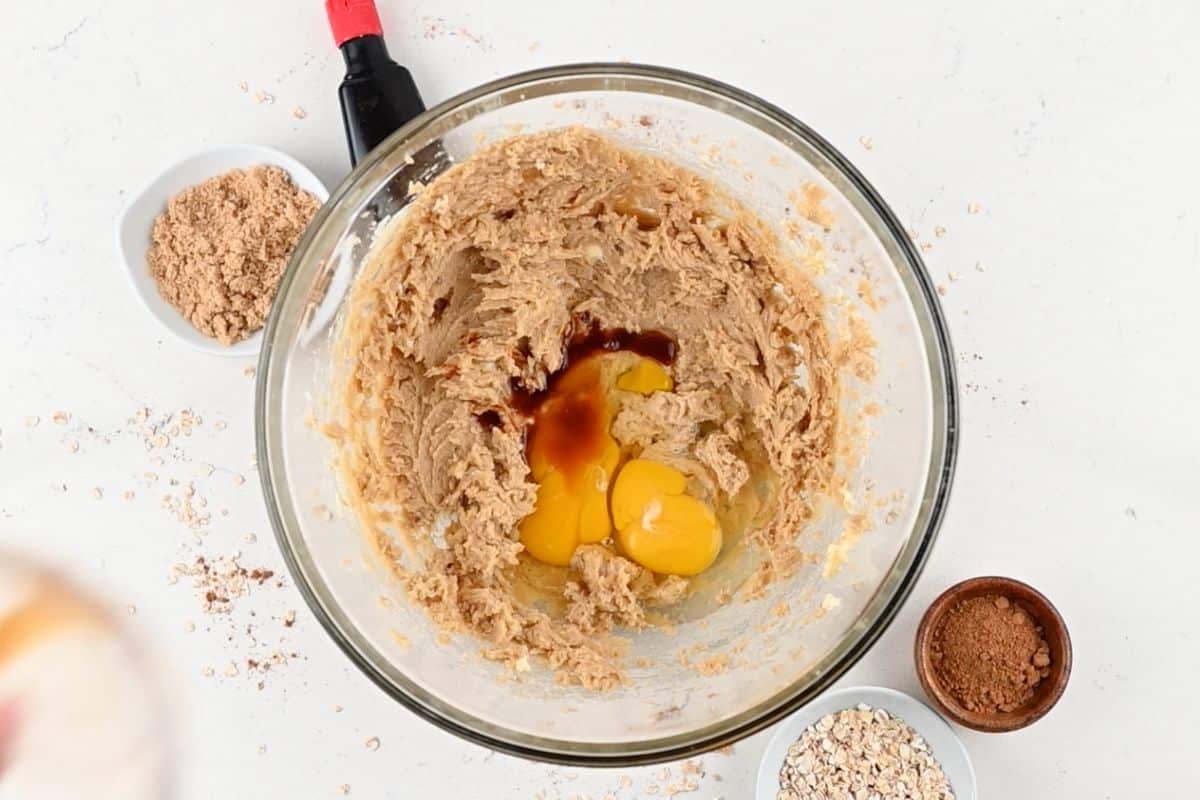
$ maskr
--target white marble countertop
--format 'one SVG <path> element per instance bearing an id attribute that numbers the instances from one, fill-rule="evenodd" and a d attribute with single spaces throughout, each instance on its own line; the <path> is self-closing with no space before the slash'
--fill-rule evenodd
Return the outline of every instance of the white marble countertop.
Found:
<path id="1" fill-rule="evenodd" d="M 877 683 L 919 695 L 909 649 L 921 609 L 950 582 L 982 573 L 1010 574 L 1036 584 L 1058 604 L 1073 632 L 1077 663 L 1069 690 L 1053 714 L 1027 731 L 995 737 L 963 731 L 984 798 L 1177 796 L 1199 732 L 1200 698 L 1188 690 L 1200 664 L 1193 603 L 1200 531 L 1200 377 L 1197 368 L 1200 220 L 1193 192 L 1200 172 L 1199 51 L 1186 33 L 1200 28 L 1200 8 L 1183 3 L 792 3 L 750 0 L 704 12 L 696 1 L 493 4 L 384 0 L 380 5 L 393 53 L 412 70 L 429 103 L 499 75 L 558 62 L 629 59 L 695 70 L 755 92 L 799 116 L 847 153 L 930 248 L 924 257 L 939 283 L 960 362 L 963 440 L 953 500 L 934 556 L 904 612 L 842 684 Z M 588 771 L 521 762 L 457 740 L 410 715 L 367 682 L 322 633 L 292 586 L 254 594 L 244 607 L 266 619 L 297 610 L 285 644 L 302 655 L 256 690 L 252 680 L 224 678 L 221 668 L 239 653 L 202 615 L 190 586 L 165 579 L 187 535 L 158 502 L 167 479 L 195 480 L 217 513 L 205 547 L 216 553 L 241 548 L 246 563 L 282 571 L 252 469 L 252 362 L 205 357 L 167 338 L 136 302 L 113 251 L 114 223 L 128 195 L 179 155 L 219 142 L 256 141 L 291 152 L 333 186 L 348 169 L 335 93 L 342 69 L 318 0 L 113 2 L 105 0 L 13 4 L 1 29 L 0 217 L 0 545 L 35 555 L 138 612 L 130 621 L 177 675 L 179 780 L 182 798 L 331 797 L 341 783 L 361 797 L 637 797 L 661 770 Z M 764 735 L 703 759 L 706 775 L 695 797 L 748 798 Z M 159 414 L 192 408 L 206 423 L 156 467 L 127 419 L 141 406 Z M 65 427 L 51 421 L 59 409 L 72 413 Z"/>

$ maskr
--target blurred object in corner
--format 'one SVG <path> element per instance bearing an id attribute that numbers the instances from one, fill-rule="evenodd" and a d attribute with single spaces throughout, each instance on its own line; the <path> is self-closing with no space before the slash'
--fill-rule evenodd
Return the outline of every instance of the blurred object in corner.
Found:
<path id="1" fill-rule="evenodd" d="M 166 796 L 166 749 L 161 706 L 140 652 L 110 613 L 56 576 L 9 554 L 0 553 L 0 800 L 159 800 Z"/>

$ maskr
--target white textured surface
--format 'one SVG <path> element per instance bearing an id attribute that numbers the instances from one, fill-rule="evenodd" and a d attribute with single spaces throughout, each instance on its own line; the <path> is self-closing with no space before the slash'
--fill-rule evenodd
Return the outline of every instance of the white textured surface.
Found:
<path id="1" fill-rule="evenodd" d="M 1200 378 L 1197 373 L 1200 220 L 1193 192 L 1200 165 L 1196 103 L 1200 55 L 1187 33 L 1200 26 L 1200 11 L 1188 3 L 918 4 L 739 2 L 699 14 L 697 2 L 490 3 L 394 1 L 381 3 L 391 45 L 432 102 L 497 75 L 556 62 L 625 58 L 690 68 L 753 91 L 800 116 L 848 154 L 931 250 L 924 254 L 937 280 L 949 287 L 944 302 L 961 362 L 963 439 L 957 483 L 943 535 L 928 569 L 898 621 L 842 685 L 875 683 L 919 694 L 909 651 L 923 605 L 950 582 L 981 573 L 1008 574 L 1035 584 L 1058 604 L 1073 632 L 1077 663 L 1072 683 L 1057 710 L 1030 730 L 1000 737 L 963 732 L 985 798 L 1173 796 L 1197 735 L 1195 569 L 1200 531 Z M 462 743 L 405 713 L 361 677 L 320 632 L 292 588 L 264 591 L 240 606 L 273 635 L 286 608 L 299 610 L 288 644 L 304 657 L 268 679 L 265 690 L 221 674 L 229 653 L 222 628 L 186 633 L 184 620 L 203 622 L 190 587 L 165 583 L 185 535 L 157 502 L 167 477 L 192 478 L 218 509 L 204 550 L 244 549 L 248 565 L 280 568 L 248 458 L 252 451 L 252 384 L 239 361 L 207 357 L 168 338 L 136 302 L 113 250 L 113 227 L 127 196 L 178 156 L 224 141 L 262 142 L 297 156 L 333 186 L 348 166 L 334 94 L 341 68 L 317 0 L 112 2 L 60 0 L 9 7 L 1 27 L 0 230 L 0 544 L 38 554 L 139 611 L 133 620 L 177 676 L 178 781 L 182 797 L 324 797 L 346 782 L 354 797 L 500 797 L 639 796 L 661 769 L 628 770 L 634 786 L 620 791 L 620 775 L 523 763 Z M 158 469 L 124 422 L 140 404 L 159 412 L 193 407 L 206 424 Z M 757 736 L 726 755 L 710 755 L 699 797 L 748 797 L 765 737 Z M 137 477 L 149 468 L 163 474 L 153 490 Z M 73 412 L 65 428 L 50 422 L 56 408 Z M 202 461 L 218 466 L 212 477 L 196 477 Z M 275 96 L 273 105 L 252 100 L 260 88 Z"/>

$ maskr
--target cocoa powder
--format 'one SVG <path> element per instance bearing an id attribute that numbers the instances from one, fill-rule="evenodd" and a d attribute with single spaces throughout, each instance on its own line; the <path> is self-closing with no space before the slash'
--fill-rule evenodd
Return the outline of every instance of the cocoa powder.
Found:
<path id="1" fill-rule="evenodd" d="M 1035 688 L 1049 674 L 1050 652 L 1041 628 L 1026 610 L 1003 595 L 983 595 L 962 600 L 948 611 L 939 622 L 932 636 L 930 655 L 936 679 L 966 710 L 983 713 L 1011 712 L 1021 708 L 1033 698 Z"/>

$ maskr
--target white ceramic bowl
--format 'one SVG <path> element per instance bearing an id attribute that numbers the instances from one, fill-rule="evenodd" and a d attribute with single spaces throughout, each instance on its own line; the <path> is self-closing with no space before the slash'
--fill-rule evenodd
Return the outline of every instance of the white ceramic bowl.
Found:
<path id="1" fill-rule="evenodd" d="M 175 194 L 206 179 L 239 168 L 243 169 L 262 164 L 277 166 L 285 170 L 298 187 L 314 195 L 323 203 L 328 199 L 328 191 L 319 179 L 304 165 L 281 151 L 261 145 L 234 144 L 216 147 L 185 157 L 164 171 L 131 199 L 120 219 L 117 231 L 117 245 L 132 286 L 145 308 L 176 338 L 195 348 L 211 354 L 230 357 L 252 357 L 258 353 L 262 339 L 262 330 L 231 346 L 226 346 L 198 331 L 161 297 L 147 266 L 146 255 L 150 245 L 153 223 Z"/>
<path id="2" fill-rule="evenodd" d="M 864 686 L 830 692 L 813 701 L 781 723 L 766 748 L 758 773 L 755 797 L 759 800 L 776 800 L 779 789 L 779 771 L 790 745 L 802 736 L 805 730 L 826 715 L 862 704 L 883 709 L 902 720 L 924 738 L 949 780 L 956 800 L 976 800 L 977 795 L 975 774 L 965 747 L 949 725 L 937 714 L 921 702 L 904 693 L 887 688 Z"/>

